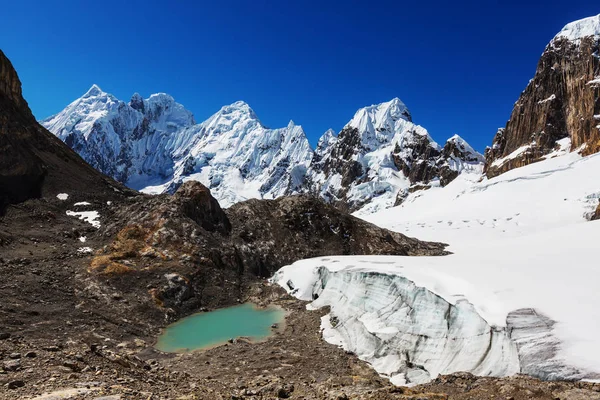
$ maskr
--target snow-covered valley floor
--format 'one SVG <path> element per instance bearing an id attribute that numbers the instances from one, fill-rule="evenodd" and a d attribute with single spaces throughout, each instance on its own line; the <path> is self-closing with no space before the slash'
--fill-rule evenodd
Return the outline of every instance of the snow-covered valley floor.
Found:
<path id="1" fill-rule="evenodd" d="M 282 268 L 273 279 L 298 297 L 312 302 L 309 307 L 331 306 L 331 313 L 323 319 L 323 336 L 330 342 L 342 345 L 373 365 L 375 369 L 399 384 L 422 383 L 440 374 L 466 370 L 481 375 L 505 376 L 521 372 L 547 379 L 598 379 L 600 371 L 600 270 L 599 253 L 600 221 L 589 222 L 586 217 L 597 207 L 600 189 L 597 173 L 600 169 L 600 155 L 584 157 L 571 153 L 519 168 L 489 180 L 477 175 L 463 174 L 448 186 L 411 194 L 402 205 L 363 218 L 378 225 L 421 239 L 448 243 L 452 255 L 441 257 L 412 257 L 372 256 L 332 257 L 304 260 Z"/>

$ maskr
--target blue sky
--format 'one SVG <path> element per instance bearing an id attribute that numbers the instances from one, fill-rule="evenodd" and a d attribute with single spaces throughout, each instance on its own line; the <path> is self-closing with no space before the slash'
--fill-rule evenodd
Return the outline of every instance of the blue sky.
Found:
<path id="1" fill-rule="evenodd" d="M 285 127 L 290 119 L 303 126 L 312 144 L 329 127 L 339 131 L 359 107 L 399 97 L 409 106 L 415 122 L 427 128 L 438 142 L 458 132 L 480 151 L 489 144 L 497 128 L 504 125 L 517 98 L 534 73 L 539 56 L 550 39 L 569 21 L 600 13 L 600 6 L 589 0 L 549 1 L 468 1 L 464 2 L 430 1 L 290 1 L 280 0 L 176 1 L 21 1 L 3 4 L 0 31 L 0 46 L 16 67 L 23 83 L 24 94 L 37 118 L 41 119 L 57 112 L 86 91 L 94 83 L 125 101 L 136 91 L 145 97 L 156 92 L 167 92 L 193 112 L 200 122 L 225 105 L 241 99 L 249 103 L 264 124 L 271 127 Z"/>

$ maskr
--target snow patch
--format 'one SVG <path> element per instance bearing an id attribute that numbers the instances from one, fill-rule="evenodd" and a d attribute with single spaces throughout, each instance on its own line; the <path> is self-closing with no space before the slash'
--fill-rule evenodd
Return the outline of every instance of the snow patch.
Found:
<path id="1" fill-rule="evenodd" d="M 91 203 L 84 201 L 82 202 L 80 202 L 74 203 L 74 206 L 87 206 L 91 205 Z"/>
<path id="2" fill-rule="evenodd" d="M 525 153 L 531 148 L 532 144 L 528 144 L 530 145 L 525 145 L 520 147 L 508 155 L 502 158 L 498 159 L 495 160 L 491 165 L 497 167 L 501 166 L 508 161 L 517 158 Z"/>
<path id="3" fill-rule="evenodd" d="M 65 193 L 61 193 L 56 196 L 59 200 L 64 201 L 68 199 L 69 195 Z"/>
<path id="4" fill-rule="evenodd" d="M 539 104 L 543 104 L 552 101 L 556 99 L 556 95 L 554 94 L 553 94 L 547 98 L 543 100 L 541 100 L 537 102 Z"/>
<path id="5" fill-rule="evenodd" d="M 77 250 L 79 252 L 77 253 L 88 254 L 93 252 L 93 249 L 90 247 L 82 247 Z"/>
<path id="6" fill-rule="evenodd" d="M 98 228 L 101 226 L 99 220 L 98 220 L 100 216 L 98 212 L 96 211 L 75 211 L 67 210 L 66 213 L 68 216 L 72 216 L 77 217 L 82 220 L 90 224 L 96 228 Z"/>

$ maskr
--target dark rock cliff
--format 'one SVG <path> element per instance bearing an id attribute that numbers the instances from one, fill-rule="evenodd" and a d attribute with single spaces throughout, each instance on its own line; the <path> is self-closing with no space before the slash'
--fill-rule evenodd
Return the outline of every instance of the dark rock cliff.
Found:
<path id="1" fill-rule="evenodd" d="M 493 141 L 493 145 L 485 151 L 486 162 L 485 171 L 488 177 L 496 176 L 511 169 L 523 166 L 539 160 L 557 147 L 556 141 L 567 138 L 571 139 L 571 150 L 581 149 L 583 145 L 582 154 L 587 155 L 600 151 L 600 80 L 600 41 L 592 36 L 588 36 L 577 41 L 571 41 L 566 38 L 558 37 L 547 46 L 539 61 L 535 75 L 517 101 L 505 128 L 499 130 Z M 506 160 L 500 160 L 518 149 L 523 149 L 516 156 Z"/>
<path id="2" fill-rule="evenodd" d="M 9 59 L 0 50 L 0 155 L 0 216 L 4 211 L 7 205 L 21 202 L 31 198 L 55 195 L 62 192 L 97 192 L 117 190 L 127 191 L 128 190 L 105 177 L 87 164 L 74 152 L 52 134 L 38 124 L 22 95 L 20 80 Z"/>

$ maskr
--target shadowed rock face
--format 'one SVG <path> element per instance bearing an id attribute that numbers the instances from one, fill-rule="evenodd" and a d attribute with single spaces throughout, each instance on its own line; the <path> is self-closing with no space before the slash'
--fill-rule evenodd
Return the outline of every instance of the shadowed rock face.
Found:
<path id="1" fill-rule="evenodd" d="M 49 132 L 37 123 L 22 95 L 20 81 L 11 63 L 1 50 L 0 53 L 0 155 L 0 216 L 8 204 L 18 203 L 31 198 L 38 198 L 44 196 L 54 196 L 61 192 L 97 192 L 117 190 L 126 190 L 90 167 L 75 153 Z"/>
<path id="2" fill-rule="evenodd" d="M 594 80 L 600 76 L 600 42 L 591 35 L 575 43 L 565 38 L 557 38 L 548 45 L 541 57 L 535 75 L 517 101 L 505 128 L 499 130 L 494 139 L 492 147 L 485 151 L 486 163 L 485 171 L 488 177 L 496 176 L 511 169 L 523 166 L 539 160 L 557 147 L 556 141 L 566 138 L 571 139 L 571 149 L 575 150 L 585 145 L 582 154 L 587 155 L 600 151 L 600 119 L 600 83 Z M 518 156 L 501 163 L 495 161 L 507 156 L 523 146 L 527 146 Z"/>

